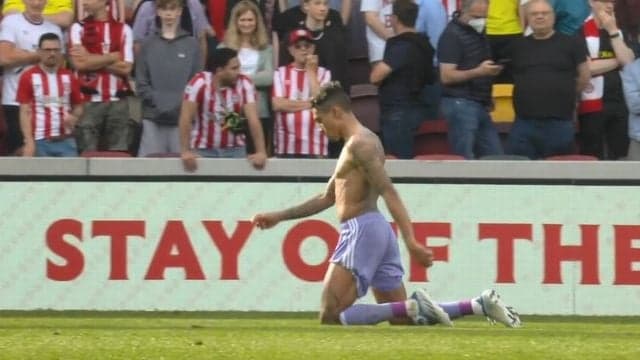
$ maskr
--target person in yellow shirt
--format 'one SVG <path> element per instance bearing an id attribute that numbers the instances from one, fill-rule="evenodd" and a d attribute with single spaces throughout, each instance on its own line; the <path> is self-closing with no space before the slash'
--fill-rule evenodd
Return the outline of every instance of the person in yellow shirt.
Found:
<path id="1" fill-rule="evenodd" d="M 68 28 L 73 23 L 74 19 L 73 0 L 48 0 L 45 6 L 43 13 L 45 19 L 59 26 L 64 29 Z M 4 3 L 2 7 L 2 17 L 15 13 L 21 13 L 25 11 L 25 6 L 22 0 L 4 0 Z"/>
<path id="2" fill-rule="evenodd" d="M 495 79 L 495 83 L 513 83 L 509 61 L 510 61 L 509 48 L 512 42 L 523 35 L 523 20 L 521 20 L 521 13 L 520 0 L 494 0 L 489 2 L 489 7 L 486 28 L 486 32 L 491 48 L 492 57 L 495 62 L 505 66 L 501 74 Z"/>

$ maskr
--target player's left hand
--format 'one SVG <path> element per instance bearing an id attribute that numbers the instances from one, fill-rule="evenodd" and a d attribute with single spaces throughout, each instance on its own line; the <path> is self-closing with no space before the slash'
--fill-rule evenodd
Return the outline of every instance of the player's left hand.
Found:
<path id="1" fill-rule="evenodd" d="M 428 248 L 423 245 L 417 243 L 413 243 L 415 244 L 411 246 L 408 249 L 410 253 L 411 257 L 418 261 L 422 266 L 426 267 L 430 267 L 433 262 L 433 254 L 432 250 Z"/>

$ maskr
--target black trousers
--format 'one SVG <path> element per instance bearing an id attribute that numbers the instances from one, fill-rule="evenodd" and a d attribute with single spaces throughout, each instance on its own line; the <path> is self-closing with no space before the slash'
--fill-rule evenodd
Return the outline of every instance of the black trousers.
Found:
<path id="1" fill-rule="evenodd" d="M 584 114 L 579 116 L 580 129 L 579 134 L 581 154 L 595 156 L 602 160 L 616 160 L 627 156 L 629 144 L 628 129 L 628 111 L 624 102 L 605 102 L 603 111 L 594 113 Z"/>

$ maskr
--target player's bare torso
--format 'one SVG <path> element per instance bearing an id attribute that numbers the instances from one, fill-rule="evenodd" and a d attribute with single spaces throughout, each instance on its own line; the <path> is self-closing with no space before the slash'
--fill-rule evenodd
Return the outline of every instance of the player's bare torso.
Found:
<path id="1" fill-rule="evenodd" d="M 353 150 L 360 142 L 374 142 L 376 151 L 375 158 L 384 163 L 384 152 L 377 136 L 363 126 L 360 131 L 348 139 L 343 148 L 340 155 L 334 172 L 335 190 L 335 206 L 337 211 L 338 219 L 342 222 L 367 212 L 377 210 L 377 200 L 379 195 L 376 189 L 372 187 L 363 168 L 361 160 Z"/>

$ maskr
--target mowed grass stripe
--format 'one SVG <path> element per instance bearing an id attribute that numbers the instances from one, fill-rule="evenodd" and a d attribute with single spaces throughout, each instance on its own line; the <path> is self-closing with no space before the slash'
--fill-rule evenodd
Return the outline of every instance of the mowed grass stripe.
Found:
<path id="1" fill-rule="evenodd" d="M 508 329 L 500 325 L 492 326 L 479 317 L 470 317 L 456 321 L 455 328 L 433 327 L 395 327 L 384 324 L 364 327 L 330 327 L 318 325 L 314 314 L 246 313 L 189 313 L 151 312 L 133 313 L 105 312 L 10 312 L 0 312 L 0 359 L 266 359 L 495 359 L 640 359 L 640 317 L 582 317 L 522 316 L 526 326 L 520 329 Z"/>

